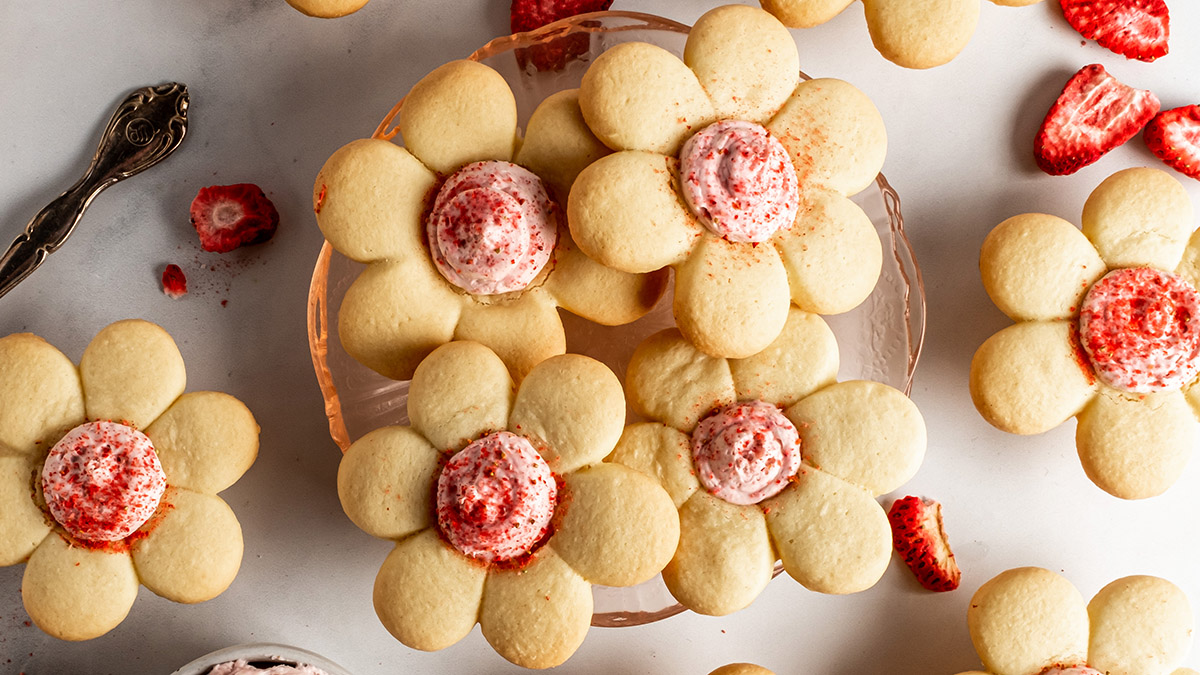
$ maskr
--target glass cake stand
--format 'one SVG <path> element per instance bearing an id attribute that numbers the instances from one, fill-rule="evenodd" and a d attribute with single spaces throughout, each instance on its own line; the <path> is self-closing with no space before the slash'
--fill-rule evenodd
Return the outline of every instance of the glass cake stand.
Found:
<path id="1" fill-rule="evenodd" d="M 865 211 L 876 228 L 884 247 L 882 274 L 871 296 L 853 312 L 825 317 L 837 337 L 841 360 L 838 379 L 868 379 L 882 382 L 909 393 L 923 343 L 925 324 L 925 299 L 921 275 L 905 232 L 899 197 L 881 173 L 872 186 L 853 198 Z M 689 27 L 661 17 L 633 12 L 600 12 L 568 18 L 535 31 L 494 39 L 469 57 L 496 69 L 513 89 L 522 126 L 539 103 L 552 92 L 578 87 L 590 60 L 615 44 L 632 41 L 650 42 L 681 56 Z M 337 316 L 345 292 L 365 266 L 341 256 L 326 241 L 319 254 L 311 281 L 307 311 L 309 345 L 333 440 L 344 452 L 351 442 L 377 427 L 408 423 L 406 409 L 408 383 L 387 379 L 350 358 L 338 340 Z M 631 353 L 642 339 L 673 324 L 670 287 L 661 302 L 644 318 L 622 327 L 602 327 L 560 310 L 566 333 L 567 351 L 591 356 L 609 365 L 622 381 Z M 632 588 L 595 587 L 594 626 L 629 626 L 653 622 L 683 611 L 658 578 Z M 384 118 L 372 136 L 391 140 L 398 132 L 392 122 L 402 106 L 401 100 Z"/>

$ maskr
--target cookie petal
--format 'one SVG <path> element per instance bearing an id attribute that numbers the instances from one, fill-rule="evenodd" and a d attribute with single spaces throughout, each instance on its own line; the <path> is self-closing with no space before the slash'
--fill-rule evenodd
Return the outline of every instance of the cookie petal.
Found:
<path id="1" fill-rule="evenodd" d="M 1176 273 L 1182 276 L 1195 287 L 1200 288 L 1200 230 L 1196 230 L 1190 238 L 1184 252 L 1182 260 L 1176 270 Z"/>
<path id="2" fill-rule="evenodd" d="M 609 147 L 618 150 L 642 150 L 674 156 L 688 136 L 718 119 L 712 103 L 696 75 L 681 60 L 661 47 L 642 42 L 628 42 L 613 46 L 596 58 L 583 77 L 579 100 L 584 119 L 597 137 Z"/>
<path id="3" fill-rule="evenodd" d="M 1181 664 L 1190 647 L 1193 624 L 1192 612 L 1186 595 L 1175 585 L 1163 579 L 1149 576 L 1132 576 L 1116 580 L 1105 587 L 1088 603 L 1088 613 L 1091 621 L 1088 665 L 1102 672 L 1135 675 L 1158 675 L 1169 672 Z"/>
<path id="4" fill-rule="evenodd" d="M 714 237 L 705 237 L 689 260 L 675 269 L 674 316 L 681 331 L 700 351 L 719 357 L 744 358 L 760 352 L 778 337 L 787 318 L 790 304 L 786 269 L 774 247 L 735 243 Z"/>
<path id="5" fill-rule="evenodd" d="M 526 291 L 516 300 L 508 304 L 486 305 L 475 302 L 466 305 L 454 334 L 454 340 L 471 340 L 479 342 L 493 350 L 503 361 L 514 379 L 519 382 L 532 368 L 545 359 L 565 352 L 565 333 L 554 302 L 550 295 L 539 288 Z"/>
<path id="6" fill-rule="evenodd" d="M 787 409 L 785 413 L 800 432 L 801 452 L 806 462 L 866 490 L 876 496 L 895 490 L 909 480 L 919 468 L 924 456 L 927 438 L 924 421 L 915 404 L 901 392 L 884 384 L 868 381 L 849 381 L 826 387 Z"/>
<path id="7" fill-rule="evenodd" d="M 997 307 L 1015 321 L 1069 319 L 1077 314 L 1087 289 L 1108 271 L 1096 250 L 1080 230 L 1065 220 L 1051 215 L 1031 213 L 1008 218 L 989 233 L 981 247 L 980 268 L 985 289 Z"/>
<path id="8" fill-rule="evenodd" d="M 833 79 L 817 79 L 801 83 L 779 113 L 766 127 L 787 148 L 797 172 L 802 193 L 820 187 L 847 195 L 856 194 L 872 183 L 882 167 L 886 153 L 887 139 L 882 117 L 867 96 L 848 83 Z"/>
<path id="9" fill-rule="evenodd" d="M 772 671 L 756 665 L 747 663 L 736 663 L 723 666 L 713 671 L 709 675 L 775 675 Z"/>
<path id="10" fill-rule="evenodd" d="M 158 595 L 176 602 L 195 603 L 206 601 L 219 595 L 232 583 L 238 572 L 243 554 L 243 541 L 241 527 L 233 511 L 220 497 L 185 490 L 173 489 L 163 498 L 168 507 L 153 518 L 141 530 L 146 536 L 135 543 L 132 549 L 133 560 L 141 583 Z"/>
<path id="11" fill-rule="evenodd" d="M 700 419 L 719 406 L 731 403 L 736 399 L 734 383 L 728 362 L 699 352 L 677 329 L 667 329 L 651 336 L 638 345 L 630 361 L 626 379 L 626 386 L 630 404 L 640 415 L 666 424 L 685 433 L 690 433 Z"/>
<path id="12" fill-rule="evenodd" d="M 62 537 L 55 535 L 45 538 L 33 553 L 26 566 L 21 587 L 25 610 L 36 625 L 51 636 L 64 640 L 78 641 L 91 639 L 103 635 L 121 623 L 127 615 L 137 596 L 138 580 L 130 555 L 70 546 Z"/>
<path id="13" fill-rule="evenodd" d="M 680 196 L 678 184 L 678 159 L 648 152 L 619 152 L 600 159 L 581 172 L 572 189 L 568 203 L 568 217 L 572 238 L 581 251 L 601 264 L 629 273 L 649 272 L 682 262 L 692 251 L 704 231 Z"/>
<path id="14" fill-rule="evenodd" d="M 439 174 L 447 175 L 469 163 L 485 160 L 511 161 L 514 152 L 517 128 L 517 115 L 515 99 L 507 83 L 501 75 L 485 65 L 473 61 L 459 60 L 443 65 L 422 78 L 408 93 L 399 114 L 399 127 L 407 148 L 428 167 Z"/>
<path id="15" fill-rule="evenodd" d="M 338 494 L 344 511 L 354 524 L 367 533 L 380 538 L 399 539 L 426 528 L 433 524 L 434 494 L 441 454 L 425 439 L 411 428 L 394 426 L 378 429 L 362 437 L 347 450 L 340 462 L 337 479 Z"/>
<path id="16" fill-rule="evenodd" d="M 840 194 L 826 190 L 810 190 L 802 195 L 802 208 L 791 228 L 776 235 L 774 241 L 786 269 L 792 301 L 804 310 L 824 314 L 837 314 L 851 310 L 863 302 L 875 288 L 882 265 L 882 244 L 871 220 L 859 206 Z"/>
<path id="17" fill-rule="evenodd" d="M 33 481 L 38 472 L 39 464 L 29 457 L 0 455 L 0 515 L 0 567 L 13 565 L 26 560 L 51 531 L 42 512 L 33 501 Z"/>
<path id="18" fill-rule="evenodd" d="M 684 62 L 692 69 L 707 93 L 716 111 L 717 118 L 745 120 L 762 124 L 778 111 L 799 83 L 799 57 L 791 33 L 773 15 L 756 8 L 737 5 L 726 5 L 707 12 L 697 20 L 689 33 L 684 52 Z"/>
<path id="19" fill-rule="evenodd" d="M 313 206 L 318 225 L 325 237 L 338 252 L 356 261 L 365 262 L 387 259 L 401 259 L 424 254 L 422 223 L 427 202 L 436 183 L 436 176 L 409 152 L 389 141 L 374 139 L 358 139 L 340 148 L 325 162 L 314 183 Z"/>
<path id="20" fill-rule="evenodd" d="M 0 338 L 0 453 L 5 449 L 30 455 L 43 451 L 58 440 L 65 432 L 85 420 L 84 402 L 79 374 L 72 362 L 57 349 L 39 337 L 26 333 Z"/>
<path id="21" fill-rule="evenodd" d="M 598 361 L 581 355 L 567 354 L 545 360 L 534 368 L 520 384 L 508 423 L 509 431 L 534 439 L 555 475 L 563 476 L 582 467 L 599 462 L 612 451 L 621 435 L 625 418 L 625 400 L 620 382 L 608 367 Z"/>
<path id="22" fill-rule="evenodd" d="M 255 462 L 259 445 L 259 427 L 249 409 L 238 398 L 219 392 L 192 392 L 182 396 L 145 430 L 154 446 L 170 485 L 208 494 L 217 494 L 234 484 Z"/>
<path id="23" fill-rule="evenodd" d="M 562 232 L 555 250 L 554 269 L 547 279 L 546 288 L 560 307 L 596 323 L 609 326 L 625 325 L 643 316 L 656 306 L 665 290 L 669 277 L 667 269 L 644 274 L 623 272 L 596 262 L 581 251 L 566 232 Z"/>
<path id="24" fill-rule="evenodd" d="M 994 334 L 978 349 L 972 361 L 970 375 L 970 392 L 977 410 L 992 425 L 1009 433 L 1036 434 L 1054 428 L 1083 409 L 1094 393 L 1097 386 L 1083 355 L 1076 351 L 1072 325 L 1065 321 L 1017 323 Z"/>
<path id="25" fill-rule="evenodd" d="M 1089 629 L 1088 616 L 1083 598 L 1069 581 L 1045 569 L 1026 567 L 1006 571 L 982 585 L 973 597 L 968 608 L 968 626 L 976 651 L 987 670 L 996 675 L 1036 675 L 1051 663 L 1083 663 L 1086 657 Z"/>
<path id="26" fill-rule="evenodd" d="M 679 540 L 679 515 L 668 494 L 649 476 L 619 464 L 601 463 L 570 474 L 565 479 L 566 502 L 550 545 L 571 567 L 590 583 L 621 587 L 632 586 L 654 578 L 671 559 Z"/>
<path id="27" fill-rule="evenodd" d="M 980 5 L 979 0 L 939 0 L 934 3 L 915 3 L 908 0 L 864 0 L 866 18 L 874 46 L 885 58 L 906 68 L 923 69 L 942 65 L 952 60 L 970 41 L 979 19 Z"/>
<path id="28" fill-rule="evenodd" d="M 579 89 L 572 89 L 554 93 L 539 104 L 526 124 L 524 140 L 514 161 L 536 174 L 549 185 L 559 204 L 565 204 L 573 182 L 581 171 L 595 161 L 612 152 L 588 129 L 579 106 Z"/>
<path id="29" fill-rule="evenodd" d="M 769 531 L 789 575 L 810 590 L 824 593 L 841 594 L 858 592 L 872 587 L 884 573 L 890 560 L 892 540 L 887 516 L 871 494 L 826 472 L 802 466 L 795 478 L 795 484 L 763 504 Z"/>
<path id="30" fill-rule="evenodd" d="M 414 373 L 407 404 L 413 429 L 429 441 L 434 449 L 444 452 L 456 451 L 485 434 L 505 428 L 514 400 L 514 384 L 507 368 L 499 356 L 482 344 L 471 342 L 451 342 L 435 350 L 421 364 Z"/>
<path id="31" fill-rule="evenodd" d="M 421 360 L 435 348 L 451 340 L 460 315 L 463 297 L 451 290 L 426 255 L 399 262 L 377 262 L 367 267 L 346 291 L 338 316 L 338 334 L 342 345 L 353 358 L 386 377 L 399 380 L 409 380 Z"/>
<path id="32" fill-rule="evenodd" d="M 1091 194 L 1085 204 L 1082 217 L 1082 231 L 1093 244 L 1109 267 L 1151 266 L 1172 271 L 1178 266 L 1194 226 L 1193 214 L 1190 198 L 1180 182 L 1161 170 L 1145 168 L 1132 168 L 1114 174 L 1102 182 Z"/>
<path id="33" fill-rule="evenodd" d="M 664 581 L 672 594 L 681 604 L 700 614 L 723 616 L 747 607 L 765 588 L 772 577 L 775 558 L 762 510 L 754 506 L 740 506 L 727 503 L 703 491 L 697 491 L 680 509 L 680 541 L 674 557 L 662 572 Z"/>
<path id="34" fill-rule="evenodd" d="M 787 26 L 793 28 L 807 28 L 816 26 L 831 20 L 847 8 L 854 0 L 760 0 L 762 7 L 777 17 Z"/>
<path id="35" fill-rule="evenodd" d="M 664 424 L 651 422 L 634 424 L 626 427 L 609 460 L 641 472 L 654 478 L 667 492 L 676 508 L 681 506 L 701 487 L 693 468 L 690 438 L 685 434 Z"/>
<path id="36" fill-rule="evenodd" d="M 1079 414 L 1076 438 L 1080 459 L 1089 478 L 1107 492 L 1123 499 L 1140 499 L 1155 496 L 1166 491 L 1181 475 L 1197 443 L 1197 432 L 1195 418 L 1184 396 L 1178 392 L 1152 394 L 1136 398 L 1127 397 L 1112 390 L 1105 389 Z"/>
<path id="37" fill-rule="evenodd" d="M 755 355 L 742 359 L 730 359 L 729 364 L 739 399 L 766 401 L 782 407 L 788 406 L 808 395 L 835 382 L 839 365 L 839 357 L 836 339 L 832 331 L 820 316 L 791 306 L 782 332 L 769 346 Z"/>
<path id="38" fill-rule="evenodd" d="M 126 320 L 111 324 L 100 331 L 87 346 L 80 361 L 80 371 L 88 418 L 128 422 L 137 428 L 144 429 L 164 412 L 183 392 L 186 382 L 184 361 L 174 341 L 167 332 L 155 324 L 140 320 Z"/>
<path id="39" fill-rule="evenodd" d="M 589 627 L 593 609 L 591 586 L 549 547 L 542 547 L 529 564 L 520 570 L 494 570 L 489 573 L 483 596 L 479 620 L 483 635 L 498 653 L 510 662 L 526 668 L 548 668 L 565 662 L 581 645 Z"/>
<path id="40" fill-rule="evenodd" d="M 374 583 L 373 598 L 375 610 L 382 624 L 399 641 L 412 648 L 427 651 L 436 651 L 456 643 L 468 634 L 476 623 L 482 598 L 487 570 L 485 566 L 462 555 L 444 543 L 431 528 L 399 542 L 383 563 Z"/>

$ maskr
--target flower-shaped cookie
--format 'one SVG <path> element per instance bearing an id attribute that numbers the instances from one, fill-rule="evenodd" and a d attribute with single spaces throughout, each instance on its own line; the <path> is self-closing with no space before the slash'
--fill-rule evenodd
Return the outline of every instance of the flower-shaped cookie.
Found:
<path id="1" fill-rule="evenodd" d="M 868 28 L 875 47 L 885 58 L 903 67 L 920 69 L 938 66 L 949 62 L 967 45 L 975 30 L 980 15 L 980 0 L 940 0 L 936 2 L 917 2 L 913 0 L 863 0 Z M 760 0 L 761 5 L 788 26 L 795 28 L 810 28 L 829 21 L 846 9 L 855 0 Z M 1042 0 L 991 0 L 999 6 L 1023 6 L 1035 4 Z"/>
<path id="2" fill-rule="evenodd" d="M 416 369 L 407 404 L 412 427 L 384 427 L 365 436 L 349 448 L 339 468 L 338 489 L 346 515 L 368 534 L 398 542 L 376 578 L 373 603 L 384 626 L 405 645 L 422 650 L 439 650 L 461 640 L 478 621 L 485 639 L 505 658 L 524 667 L 542 668 L 561 664 L 577 649 L 586 635 L 593 611 L 591 583 L 627 587 L 654 577 L 670 558 L 678 540 L 678 519 L 669 496 L 653 480 L 624 466 L 602 462 L 620 437 L 626 412 L 618 379 L 601 363 L 579 355 L 563 355 L 543 361 L 526 376 L 514 394 L 513 378 L 499 356 L 476 342 L 454 342 L 438 348 Z"/>
<path id="3" fill-rule="evenodd" d="M 772 342 L 782 328 L 791 302 L 812 313 L 840 313 L 854 308 L 870 294 L 881 270 L 881 240 L 863 210 L 847 198 L 873 183 L 884 161 L 887 136 L 879 112 L 862 93 L 843 81 L 824 79 L 799 83 L 797 50 L 788 30 L 762 9 L 726 5 L 702 15 L 688 36 L 683 60 L 656 46 L 636 42 L 617 45 L 598 57 L 584 76 L 579 100 L 586 122 L 599 139 L 618 152 L 599 159 L 580 174 L 570 194 L 568 209 L 571 232 L 580 248 L 597 261 L 625 272 L 648 272 L 668 266 L 676 268 L 674 309 L 677 326 L 699 348 L 710 355 L 740 358 L 756 353 Z"/>
<path id="4" fill-rule="evenodd" d="M 680 511 L 680 543 L 662 575 L 670 591 L 683 605 L 703 614 L 724 615 L 748 606 L 771 580 L 775 561 L 781 557 L 785 570 L 805 587 L 823 593 L 851 593 L 869 588 L 880 578 L 889 563 L 892 541 L 887 515 L 874 498 L 900 486 L 917 471 L 927 442 L 924 423 L 914 404 L 898 390 L 869 380 L 837 383 L 838 353 L 834 336 L 821 317 L 793 308 L 779 338 L 762 352 L 746 359 L 718 359 L 701 353 L 672 328 L 650 337 L 638 347 L 631 361 L 626 383 L 634 410 L 653 421 L 628 426 L 611 458 L 658 478 Z"/>
<path id="5" fill-rule="evenodd" d="M 1196 408 L 1200 405 L 1200 389 L 1195 386 L 1200 353 L 1200 325 L 1193 320 L 1200 312 L 1195 288 L 1200 281 L 1200 236 L 1193 234 L 1194 222 L 1189 196 L 1177 180 L 1162 171 L 1138 167 L 1113 174 L 1092 192 L 1083 209 L 1082 230 L 1055 216 L 1040 214 L 1017 215 L 994 228 L 982 246 L 980 265 L 985 288 L 998 308 L 1018 323 L 994 334 L 977 351 L 971 366 L 970 387 L 976 407 L 987 421 L 1005 431 L 1022 434 L 1042 433 L 1077 415 L 1076 443 L 1083 468 L 1093 483 L 1119 498 L 1136 499 L 1158 495 L 1175 483 L 1197 442 Z"/>
<path id="6" fill-rule="evenodd" d="M 88 345 L 77 368 L 60 351 L 32 334 L 16 334 L 0 339 L 0 566 L 27 561 L 21 589 L 26 610 L 38 627 L 63 640 L 85 640 L 103 635 L 124 620 L 137 595 L 139 583 L 162 597 L 185 603 L 203 602 L 223 592 L 237 575 L 243 551 L 242 531 L 234 513 L 217 494 L 231 485 L 255 462 L 259 429 L 248 409 L 239 400 L 219 392 L 184 393 L 185 363 L 171 337 L 157 325 L 131 319 L 107 326 Z"/>
<path id="7" fill-rule="evenodd" d="M 366 4 L 368 0 L 287 0 L 288 4 L 299 11 L 309 16 L 324 18 L 336 18 L 350 14 L 359 10 Z"/>
<path id="8" fill-rule="evenodd" d="M 541 103 L 528 122 L 524 142 L 519 141 L 515 98 L 502 76 L 486 66 L 472 61 L 455 61 L 438 68 L 417 83 L 404 100 L 398 125 L 406 147 L 381 139 L 359 139 L 338 150 L 325 164 L 314 185 L 314 208 L 321 231 L 338 252 L 369 265 L 347 291 L 338 316 L 339 337 L 349 355 L 388 378 L 408 379 L 421 359 L 438 346 L 454 339 L 479 341 L 497 352 L 519 379 L 538 362 L 566 350 L 558 306 L 603 325 L 618 325 L 637 319 L 655 305 L 665 286 L 666 275 L 625 274 L 596 264 L 573 245 L 554 196 L 564 201 L 577 172 L 608 151 L 583 124 L 576 90 L 557 93 Z"/>
<path id="9" fill-rule="evenodd" d="M 757 665 L 746 663 L 734 663 L 719 668 L 711 672 L 709 675 L 775 675 L 774 672 Z"/>
<path id="10" fill-rule="evenodd" d="M 1079 591 L 1066 579 L 1046 569 L 1027 567 L 1005 571 L 980 587 L 973 597 L 967 615 L 972 642 L 987 672 L 973 671 L 960 675 L 1171 675 L 1192 675 L 1193 671 L 1178 669 L 1190 646 L 1194 620 L 1187 597 L 1176 585 L 1153 576 L 1129 576 L 1106 585 L 1086 605 Z"/>

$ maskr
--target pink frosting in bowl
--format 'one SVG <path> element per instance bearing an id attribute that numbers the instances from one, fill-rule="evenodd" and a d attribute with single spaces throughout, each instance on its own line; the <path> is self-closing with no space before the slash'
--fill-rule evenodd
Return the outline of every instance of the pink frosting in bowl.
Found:
<path id="1" fill-rule="evenodd" d="M 795 427 L 775 405 L 758 400 L 727 405 L 716 410 L 698 424 L 692 435 L 692 455 L 697 476 L 707 491 L 726 502 L 741 505 L 756 504 L 782 491 L 799 469 L 801 461 L 799 434 Z"/>
<path id="2" fill-rule="evenodd" d="M 459 288 L 473 295 L 485 296 L 523 290 L 531 284 L 549 261 L 557 240 L 555 207 L 542 182 L 535 174 L 515 164 L 499 161 L 484 161 L 467 165 L 450 176 L 438 191 L 426 225 L 426 233 L 433 262 L 444 278 Z"/>

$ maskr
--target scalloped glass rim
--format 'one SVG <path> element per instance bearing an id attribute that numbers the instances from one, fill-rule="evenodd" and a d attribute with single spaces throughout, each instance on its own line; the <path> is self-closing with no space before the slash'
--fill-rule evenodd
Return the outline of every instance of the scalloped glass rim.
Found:
<path id="1" fill-rule="evenodd" d="M 873 220 L 884 244 L 883 272 L 872 296 L 856 310 L 826 319 L 837 334 L 843 361 L 839 379 L 861 377 L 883 381 L 909 394 L 923 344 L 925 328 L 925 293 L 921 274 L 905 231 L 899 196 L 881 173 L 874 186 L 853 198 Z M 612 43 L 635 40 L 648 41 L 680 54 L 689 26 L 650 14 L 611 11 L 585 14 L 559 21 L 532 32 L 496 38 L 468 58 L 488 64 L 505 76 L 517 97 L 519 118 L 522 125 L 538 102 L 552 91 L 575 87 L 588 61 Z M 347 411 L 372 420 L 374 425 L 404 423 L 408 383 L 387 380 L 353 361 L 341 348 L 335 325 L 331 324 L 346 288 L 363 266 L 342 257 L 325 241 L 318 256 L 310 285 L 307 312 L 309 346 L 333 441 L 345 452 L 352 440 L 374 426 L 352 433 Z M 658 579 L 630 589 L 596 588 L 597 607 L 592 626 L 633 626 L 657 621 L 683 612 Z M 587 34 L 590 41 L 589 51 L 560 71 L 544 72 L 518 64 L 515 53 L 575 34 Z M 637 332 L 643 337 L 670 324 L 670 290 L 650 316 L 619 330 Z M 610 343 L 615 333 L 563 313 L 568 335 L 568 351 L 572 351 L 572 330 L 604 335 L 596 338 Z M 403 103 L 402 98 L 379 124 L 372 137 L 391 140 L 399 131 L 391 125 Z M 602 605 L 618 605 L 618 609 L 605 610 Z M 616 373 L 623 379 L 623 366 Z"/>

